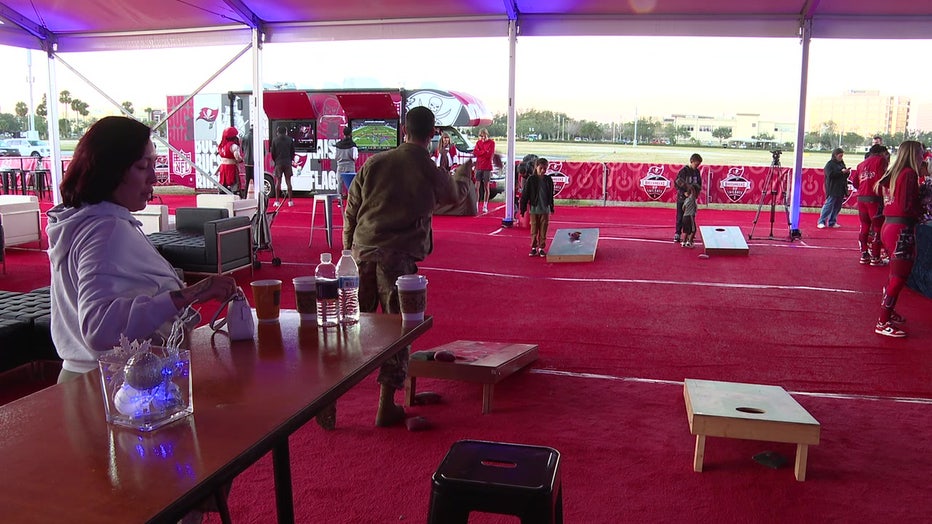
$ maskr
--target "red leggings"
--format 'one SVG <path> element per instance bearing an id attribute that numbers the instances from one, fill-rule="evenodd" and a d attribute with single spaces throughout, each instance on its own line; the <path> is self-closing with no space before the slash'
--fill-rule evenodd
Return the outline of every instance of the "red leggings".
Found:
<path id="1" fill-rule="evenodd" d="M 904 245 L 898 246 L 900 235 L 904 230 L 912 230 L 912 226 L 900 223 L 891 223 L 887 220 L 881 228 L 881 237 L 885 250 L 891 254 L 889 266 L 889 274 L 887 282 L 884 288 L 884 293 L 879 321 L 883 323 L 888 321 L 896 303 L 899 293 L 906 284 L 914 263 L 915 253 L 915 242 Z"/>
<path id="2" fill-rule="evenodd" d="M 859 248 L 861 252 L 869 252 L 872 258 L 878 258 L 880 255 L 881 242 L 880 233 L 881 228 L 884 222 L 884 218 L 880 210 L 880 202 L 863 202 L 859 201 L 858 204 L 860 225 L 859 236 Z"/>

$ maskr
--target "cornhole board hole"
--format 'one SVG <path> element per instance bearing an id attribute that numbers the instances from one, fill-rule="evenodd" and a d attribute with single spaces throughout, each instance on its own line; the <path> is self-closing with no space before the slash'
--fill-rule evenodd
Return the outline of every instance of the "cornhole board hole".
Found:
<path id="1" fill-rule="evenodd" d="M 820 424 L 781 387 L 777 386 L 685 379 L 684 384 L 684 395 L 690 431 L 696 438 L 694 461 L 694 471 L 701 472 L 703 465 L 705 437 L 710 436 L 797 444 L 795 476 L 798 481 L 805 481 L 809 445 L 818 445 L 820 441 Z"/>
<path id="2" fill-rule="evenodd" d="M 749 248 L 739 227 L 735 226 L 700 226 L 699 228 L 706 255 L 748 255 Z"/>
<path id="3" fill-rule="evenodd" d="M 578 229 L 557 229 L 547 253 L 547 262 L 593 262 L 599 239 L 599 228 L 580 228 Z"/>
<path id="4" fill-rule="evenodd" d="M 415 353 L 409 361 L 408 375 L 405 381 L 405 405 L 412 406 L 416 393 L 416 381 L 417 377 L 436 378 L 478 383 L 483 385 L 482 404 L 482 413 L 487 415 L 491 410 L 494 385 L 538 359 L 538 346 L 534 344 L 518 344 L 459 340 L 427 350 L 416 352 L 429 354 L 444 351 L 452 353 L 456 358 L 454 362 L 418 359 Z"/>

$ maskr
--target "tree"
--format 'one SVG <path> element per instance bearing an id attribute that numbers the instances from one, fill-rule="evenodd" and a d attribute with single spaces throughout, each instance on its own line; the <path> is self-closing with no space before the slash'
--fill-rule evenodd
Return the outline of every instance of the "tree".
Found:
<path id="1" fill-rule="evenodd" d="M 847 132 L 842 138 L 842 147 L 847 151 L 856 151 L 863 146 L 865 141 L 865 137 L 853 132 Z"/>
<path id="2" fill-rule="evenodd" d="M 21 132 L 23 129 L 22 125 L 18 118 L 14 115 L 9 113 L 0 113 L 0 133 L 6 133 L 15 134 Z"/>
<path id="3" fill-rule="evenodd" d="M 69 90 L 64 90 L 60 92 L 59 98 L 59 102 L 65 106 L 65 119 L 68 120 L 68 109 L 73 99 Z"/>
<path id="4" fill-rule="evenodd" d="M 134 108 L 132 102 L 128 101 L 124 101 L 121 105 L 124 109 L 128 113 L 131 115 L 134 114 Z"/>
<path id="5" fill-rule="evenodd" d="M 41 102 L 36 108 L 36 115 L 46 119 L 47 116 L 47 99 L 46 94 L 43 94 Z"/>
<path id="6" fill-rule="evenodd" d="M 821 143 L 821 134 L 817 132 L 807 132 L 805 135 L 804 142 L 805 148 L 817 148 Z"/>
<path id="7" fill-rule="evenodd" d="M 25 102 L 18 101 L 15 106 L 15 113 L 20 120 L 22 124 L 23 128 L 26 128 L 26 118 L 28 115 L 29 109 Z"/>
<path id="8" fill-rule="evenodd" d="M 712 131 L 712 136 L 720 140 L 720 144 L 726 140 L 730 139 L 733 135 L 733 131 L 732 128 L 722 126 L 717 128 Z"/>
<path id="9" fill-rule="evenodd" d="M 61 118 L 59 121 L 59 131 L 62 137 L 71 135 L 72 124 L 71 121 L 65 118 Z"/>

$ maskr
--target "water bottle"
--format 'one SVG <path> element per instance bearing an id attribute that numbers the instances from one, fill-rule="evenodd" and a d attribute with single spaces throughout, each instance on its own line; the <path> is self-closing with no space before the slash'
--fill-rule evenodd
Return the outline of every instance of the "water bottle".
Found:
<path id="1" fill-rule="evenodd" d="M 360 311 L 358 299 L 359 277 L 358 268 L 352 256 L 352 250 L 343 250 L 342 255 L 338 262 L 336 269 L 339 291 L 339 307 L 340 323 L 346 325 L 358 323 L 360 316 Z"/>
<path id="2" fill-rule="evenodd" d="M 336 268 L 332 262 L 332 257 L 330 253 L 321 253 L 320 262 L 315 271 L 315 284 L 317 295 L 317 320 L 318 326 L 325 327 L 333 327 L 338 325 L 338 283 L 336 275 Z"/>

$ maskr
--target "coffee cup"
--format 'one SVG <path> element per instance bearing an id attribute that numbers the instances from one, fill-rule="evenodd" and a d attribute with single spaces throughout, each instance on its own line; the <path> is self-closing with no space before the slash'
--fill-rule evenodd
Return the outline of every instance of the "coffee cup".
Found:
<path id="1" fill-rule="evenodd" d="M 317 315 L 316 302 L 317 298 L 315 276 L 301 276 L 293 278 L 293 283 L 295 291 L 296 307 L 302 321 L 316 321 Z"/>
<path id="2" fill-rule="evenodd" d="M 404 322 L 416 322 L 423 321 L 426 308 L 426 289 L 428 282 L 427 278 L 422 275 L 413 274 L 411 275 L 401 275 L 396 281 L 402 318 Z"/>
<path id="3" fill-rule="evenodd" d="M 269 279 L 267 280 L 260 280 L 251 282 L 251 286 L 255 305 L 257 318 L 260 323 L 267 322 L 277 322 L 280 314 L 281 290 L 282 280 Z"/>

